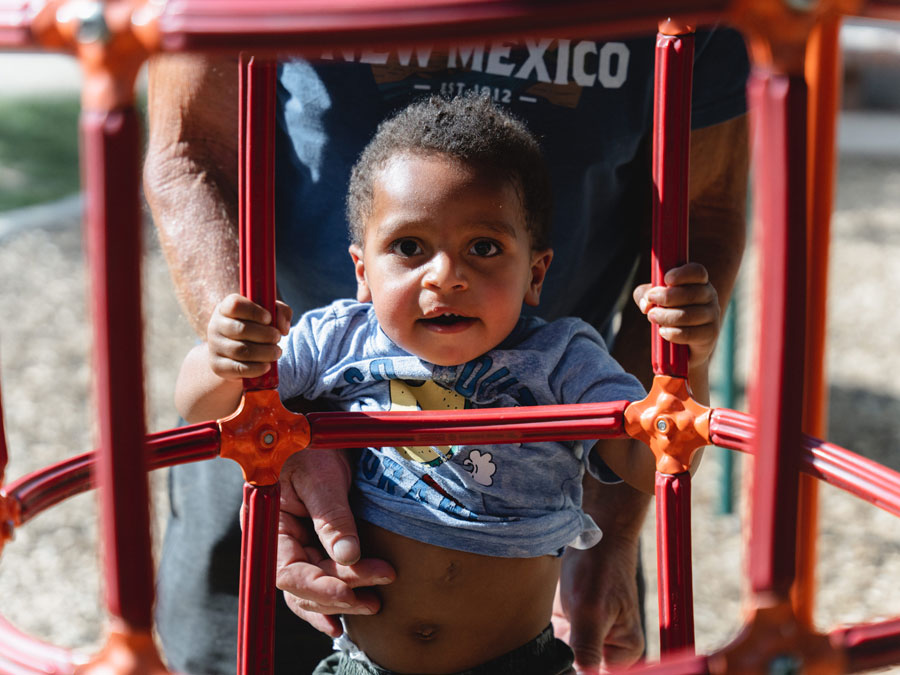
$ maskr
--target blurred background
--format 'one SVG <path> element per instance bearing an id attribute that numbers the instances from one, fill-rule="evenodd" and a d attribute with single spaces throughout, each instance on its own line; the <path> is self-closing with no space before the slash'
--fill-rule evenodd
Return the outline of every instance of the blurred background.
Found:
<path id="1" fill-rule="evenodd" d="M 67 56 L 0 54 L 0 378 L 10 459 L 6 481 L 94 447 L 92 434 L 90 325 L 85 304 L 86 280 L 81 237 L 81 200 L 78 181 L 77 114 L 81 77 L 77 63 Z M 900 318 L 896 296 L 900 278 L 900 27 L 886 23 L 848 20 L 840 33 L 844 57 L 843 97 L 838 132 L 837 184 L 830 265 L 827 366 L 830 397 L 829 440 L 900 471 L 900 378 Z M 19 628 L 51 643 L 93 651 L 103 635 L 102 582 L 98 569 L 97 512 L 92 492 L 67 501 L 22 527 L 0 557 L 0 611 Z M 900 521 L 830 487 L 821 489 L 820 556 L 816 620 L 821 629 L 900 613 Z M 735 456 L 733 509 L 723 509 L 724 471 L 721 450 L 710 449 L 694 482 L 694 571 L 697 648 L 707 652 L 725 644 L 742 623 L 741 604 L 745 507 L 740 486 L 742 459 Z M 144 269 L 148 430 L 171 429 L 177 418 L 171 401 L 175 372 L 194 338 L 178 306 L 151 226 L 147 219 Z M 735 350 L 737 409 L 745 409 L 742 395 L 753 353 L 755 255 L 751 244 L 737 295 L 737 329 L 734 347 L 721 346 L 716 360 L 720 383 L 713 405 L 723 404 L 722 355 Z M 643 554 L 649 582 L 647 601 L 649 654 L 656 655 L 655 544 L 652 517 L 645 528 Z M 156 544 L 161 540 L 166 508 L 165 477 L 159 472 L 153 475 Z"/>

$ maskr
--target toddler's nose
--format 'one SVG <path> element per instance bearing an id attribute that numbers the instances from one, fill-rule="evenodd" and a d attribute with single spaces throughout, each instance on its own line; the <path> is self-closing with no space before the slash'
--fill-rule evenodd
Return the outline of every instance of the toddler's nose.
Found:
<path id="1" fill-rule="evenodd" d="M 433 290 L 464 290 L 468 285 L 460 265 L 452 256 L 444 252 L 437 252 L 432 256 L 423 279 L 424 286 Z"/>

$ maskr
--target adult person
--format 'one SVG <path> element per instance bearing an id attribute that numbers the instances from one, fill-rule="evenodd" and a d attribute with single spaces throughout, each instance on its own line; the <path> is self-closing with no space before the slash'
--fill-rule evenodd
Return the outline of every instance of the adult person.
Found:
<path id="1" fill-rule="evenodd" d="M 524 119 L 541 140 L 553 180 L 555 272 L 546 279 L 540 313 L 548 319 L 574 314 L 603 329 L 609 325 L 639 263 L 639 279 L 648 279 L 650 185 L 648 133 L 652 116 L 653 38 L 608 41 L 541 39 L 456 46 L 444 51 L 429 48 L 329 53 L 318 62 L 291 61 L 280 66 L 276 192 L 278 290 L 297 313 L 355 293 L 353 270 L 347 260 L 343 200 L 350 167 L 381 119 L 423 93 L 457 94 L 473 89 L 486 91 Z M 219 299 L 237 289 L 237 67 L 234 59 L 184 55 L 157 57 L 150 65 L 150 136 L 144 186 L 182 305 L 199 335 Z M 166 655 L 172 667 L 189 672 L 233 673 L 238 553 L 237 510 L 241 477 L 236 466 L 218 460 L 172 470 L 172 509 L 160 574 L 158 621 Z M 340 631 L 335 614 L 377 612 L 379 596 L 368 587 L 391 582 L 394 573 L 384 561 L 360 559 L 359 544 L 346 496 L 350 473 L 340 454 L 308 451 L 293 457 L 283 471 L 283 509 L 302 518 L 283 517 L 279 548 L 278 582 L 292 610 L 329 635 Z M 744 84 L 748 67 L 742 41 L 732 31 L 719 30 L 697 36 L 691 153 L 691 257 L 706 266 L 723 308 L 729 299 L 743 250 L 747 158 Z M 649 500 L 625 485 L 597 487 L 586 483 L 585 506 L 605 533 L 602 543 L 590 550 L 566 552 L 558 611 L 571 622 L 567 637 L 581 666 L 633 663 L 643 648 L 635 576 L 638 534 Z M 645 319 L 627 302 L 612 352 L 625 368 L 649 384 L 649 342 Z M 298 664 L 296 644 L 305 628 L 280 616 L 276 633 L 276 670 L 309 672 L 322 653 L 308 648 L 309 660 Z M 698 399 L 708 396 L 707 364 L 692 366 L 691 385 Z M 310 518 L 324 553 L 323 557 L 307 527 Z"/>

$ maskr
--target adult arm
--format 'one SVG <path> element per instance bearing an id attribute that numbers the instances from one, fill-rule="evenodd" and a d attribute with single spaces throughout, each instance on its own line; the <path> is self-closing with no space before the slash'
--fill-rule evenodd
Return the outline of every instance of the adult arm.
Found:
<path id="1" fill-rule="evenodd" d="M 149 66 L 148 109 L 150 126 L 147 156 L 144 167 L 144 189 L 182 308 L 198 335 L 203 337 L 216 304 L 238 288 L 237 185 L 238 71 L 236 59 L 193 55 L 167 55 L 154 57 Z M 279 539 L 304 536 L 304 546 L 279 541 L 278 585 L 296 595 L 288 604 L 301 602 L 304 610 L 321 610 L 329 613 L 377 611 L 377 602 L 370 596 L 360 597 L 352 588 L 383 583 L 394 574 L 384 561 L 361 560 L 356 528 L 347 500 L 347 484 L 342 478 L 349 470 L 344 454 L 301 452 L 286 465 L 282 481 L 282 506 L 301 517 L 302 521 L 283 511 Z M 311 519 L 317 538 L 307 530 Z M 321 545 L 326 555 L 312 552 Z"/>
<path id="2" fill-rule="evenodd" d="M 576 665 L 585 671 L 600 666 L 631 664 L 641 656 L 644 646 L 635 578 L 639 536 L 650 498 L 625 484 L 601 486 L 588 478 L 585 483 L 585 507 L 605 533 L 601 542 L 587 551 L 568 549 L 564 557 L 558 611 L 569 620 L 569 641 L 576 654 Z M 691 136 L 690 177 L 690 259 L 704 264 L 718 295 L 721 317 L 731 297 L 745 244 L 745 212 L 748 159 L 746 116 L 742 116 L 717 125 L 694 131 Z M 626 370 L 634 374 L 648 387 L 653 379 L 650 363 L 650 328 L 646 318 L 632 302 L 625 307 L 613 354 Z M 693 394 L 698 400 L 709 403 L 709 361 L 691 365 L 689 374 Z M 645 257 L 638 272 L 638 279 L 649 279 L 649 263 Z M 642 249 L 649 252 L 649 238 Z"/>

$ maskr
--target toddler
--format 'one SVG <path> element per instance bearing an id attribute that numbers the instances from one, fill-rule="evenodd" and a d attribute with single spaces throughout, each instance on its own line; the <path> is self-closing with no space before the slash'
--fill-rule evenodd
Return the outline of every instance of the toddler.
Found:
<path id="1" fill-rule="evenodd" d="M 209 324 L 207 341 L 187 355 L 175 392 L 179 411 L 189 422 L 220 418 L 234 412 L 242 395 L 242 378 L 260 376 L 278 359 L 280 398 L 325 399 L 344 410 L 414 410 L 503 407 L 643 399 L 643 387 L 613 360 L 596 330 L 578 318 L 548 322 L 522 314 L 522 305 L 537 306 L 553 253 L 549 245 L 550 186 L 537 142 L 521 124 L 481 96 L 448 100 L 433 98 L 413 105 L 382 124 L 353 169 L 349 189 L 350 252 L 358 285 L 357 297 L 306 313 L 290 328 L 290 309 L 279 302 L 276 317 L 236 294 L 220 302 Z M 388 673 L 553 675 L 572 672 L 573 652 L 553 635 L 549 620 L 564 547 L 591 547 L 602 534 L 580 505 L 584 470 L 605 481 L 625 480 L 644 491 L 653 491 L 654 459 L 647 446 L 625 439 L 597 444 L 575 441 L 466 446 L 369 448 L 360 451 L 355 471 L 353 504 L 364 555 L 388 560 L 397 572 L 396 582 L 379 588 L 381 611 L 375 615 L 347 615 L 337 652 L 318 667 L 316 674 Z M 687 277 L 699 314 L 717 300 L 702 271 L 697 279 Z"/>

